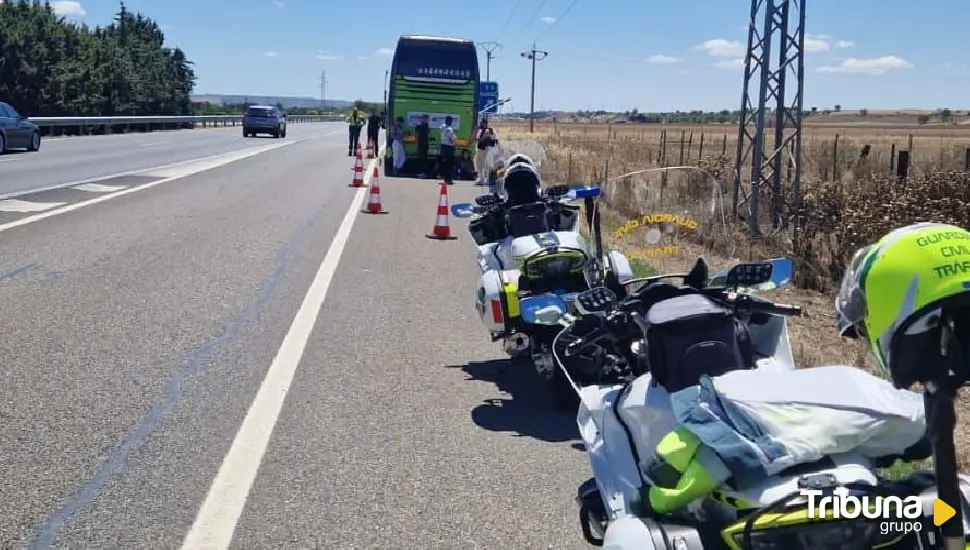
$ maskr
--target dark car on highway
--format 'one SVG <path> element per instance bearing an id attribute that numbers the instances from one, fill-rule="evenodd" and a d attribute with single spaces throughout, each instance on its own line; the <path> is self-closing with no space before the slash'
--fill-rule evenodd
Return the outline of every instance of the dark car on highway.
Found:
<path id="1" fill-rule="evenodd" d="M 41 137 L 40 128 L 35 124 L 30 122 L 9 104 L 0 102 L 0 154 L 10 149 L 26 149 L 30 151 L 38 151 L 41 144 Z"/>
<path id="2" fill-rule="evenodd" d="M 243 137 L 254 137 L 260 133 L 268 134 L 278 138 L 286 138 L 286 121 L 285 114 L 275 106 L 254 105 L 248 107 L 243 119 Z"/>

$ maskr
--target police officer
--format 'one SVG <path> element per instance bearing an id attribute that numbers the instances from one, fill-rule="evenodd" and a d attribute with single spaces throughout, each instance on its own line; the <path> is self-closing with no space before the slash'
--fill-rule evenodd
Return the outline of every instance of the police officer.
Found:
<path id="1" fill-rule="evenodd" d="M 374 110 L 367 119 L 367 134 L 368 144 L 372 143 L 375 150 L 375 154 L 377 154 L 379 134 L 382 122 L 381 117 L 377 114 L 377 110 L 375 108 Z"/>
<path id="2" fill-rule="evenodd" d="M 355 105 L 350 113 L 345 119 L 348 124 L 349 132 L 349 143 L 348 156 L 352 156 L 356 154 L 362 127 L 366 121 L 362 114 Z"/>

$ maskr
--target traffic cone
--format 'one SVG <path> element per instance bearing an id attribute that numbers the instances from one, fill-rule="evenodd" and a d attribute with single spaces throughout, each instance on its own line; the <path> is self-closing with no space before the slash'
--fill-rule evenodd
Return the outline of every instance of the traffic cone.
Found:
<path id="1" fill-rule="evenodd" d="M 373 172 L 369 193 L 367 207 L 361 211 L 364 213 L 375 214 L 387 214 L 388 212 L 383 210 L 380 195 L 379 172 L 378 167 L 375 165 Z"/>
<path id="2" fill-rule="evenodd" d="M 451 235 L 449 224 L 449 207 L 447 185 L 443 181 L 440 188 L 439 203 L 437 208 L 436 221 L 431 233 L 425 236 L 430 239 L 441 240 L 453 240 L 458 238 Z"/>
<path id="3" fill-rule="evenodd" d="M 360 150 L 358 147 L 353 168 L 354 175 L 352 182 L 349 186 L 352 187 L 364 187 L 364 168 Z"/>
<path id="4" fill-rule="evenodd" d="M 372 140 L 368 139 L 367 150 L 367 158 L 368 160 L 373 159 L 375 158 L 374 143 Z"/>

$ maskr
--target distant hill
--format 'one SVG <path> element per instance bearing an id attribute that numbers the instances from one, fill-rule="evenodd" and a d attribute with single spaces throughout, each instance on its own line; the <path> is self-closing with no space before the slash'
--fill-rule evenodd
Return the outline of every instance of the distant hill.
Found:
<path id="1" fill-rule="evenodd" d="M 191 101 L 201 103 L 209 103 L 219 105 L 237 105 L 245 103 L 252 103 L 274 105 L 279 103 L 285 108 L 310 108 L 321 107 L 321 102 L 318 98 L 306 97 L 293 97 L 271 96 L 214 94 L 199 94 L 191 96 Z M 343 109 L 351 106 L 354 102 L 332 99 L 327 99 L 325 107 L 336 109 Z"/>

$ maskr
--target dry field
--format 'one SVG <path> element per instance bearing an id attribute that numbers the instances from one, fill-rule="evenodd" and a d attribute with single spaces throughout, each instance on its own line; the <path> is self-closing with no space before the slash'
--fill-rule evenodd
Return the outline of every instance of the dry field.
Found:
<path id="1" fill-rule="evenodd" d="M 722 249 L 704 254 L 716 267 L 735 259 L 760 259 L 782 255 L 796 259 L 796 284 L 771 293 L 779 301 L 803 305 L 805 314 L 789 323 L 798 365 L 848 364 L 871 369 L 871 360 L 861 344 L 840 340 L 835 330 L 833 295 L 848 259 L 859 246 L 874 241 L 895 227 L 918 221 L 937 221 L 970 227 L 970 173 L 966 169 L 967 151 L 970 146 L 970 126 L 948 126 L 893 129 L 848 125 L 842 128 L 806 126 L 803 130 L 802 197 L 804 209 L 798 240 L 793 240 L 790 232 L 771 234 L 752 242 L 743 231 L 743 223 L 728 221 L 734 247 L 728 252 Z M 730 198 L 737 129 L 733 126 L 681 126 L 537 124 L 535 134 L 529 135 L 527 124 L 495 124 L 500 141 L 537 139 L 545 148 L 546 158 L 542 165 L 543 179 L 550 182 L 597 183 L 628 172 L 662 166 L 698 165 L 715 175 Z M 606 235 L 612 235 L 625 217 L 636 216 L 635 207 L 626 196 L 621 204 L 608 204 Z M 906 182 L 897 181 L 891 166 L 892 151 L 911 150 L 911 168 Z M 641 257 L 647 241 L 635 232 L 611 240 L 629 255 Z M 958 426 L 958 448 L 962 469 L 970 471 L 970 421 Z M 696 208 L 696 198 L 680 190 L 681 208 Z M 965 398 L 959 409 L 962 418 L 970 420 L 970 398 Z M 690 178 L 670 176 L 672 185 L 690 185 Z M 646 260 L 652 267 L 667 268 L 659 258 Z M 782 202 L 791 205 L 790 187 L 784 188 Z M 859 158 L 865 145 L 871 146 L 868 158 Z M 769 218 L 766 211 L 760 218 L 765 229 Z M 762 203 L 768 203 L 770 191 L 764 190 Z M 701 254 L 702 246 L 692 247 Z"/>

